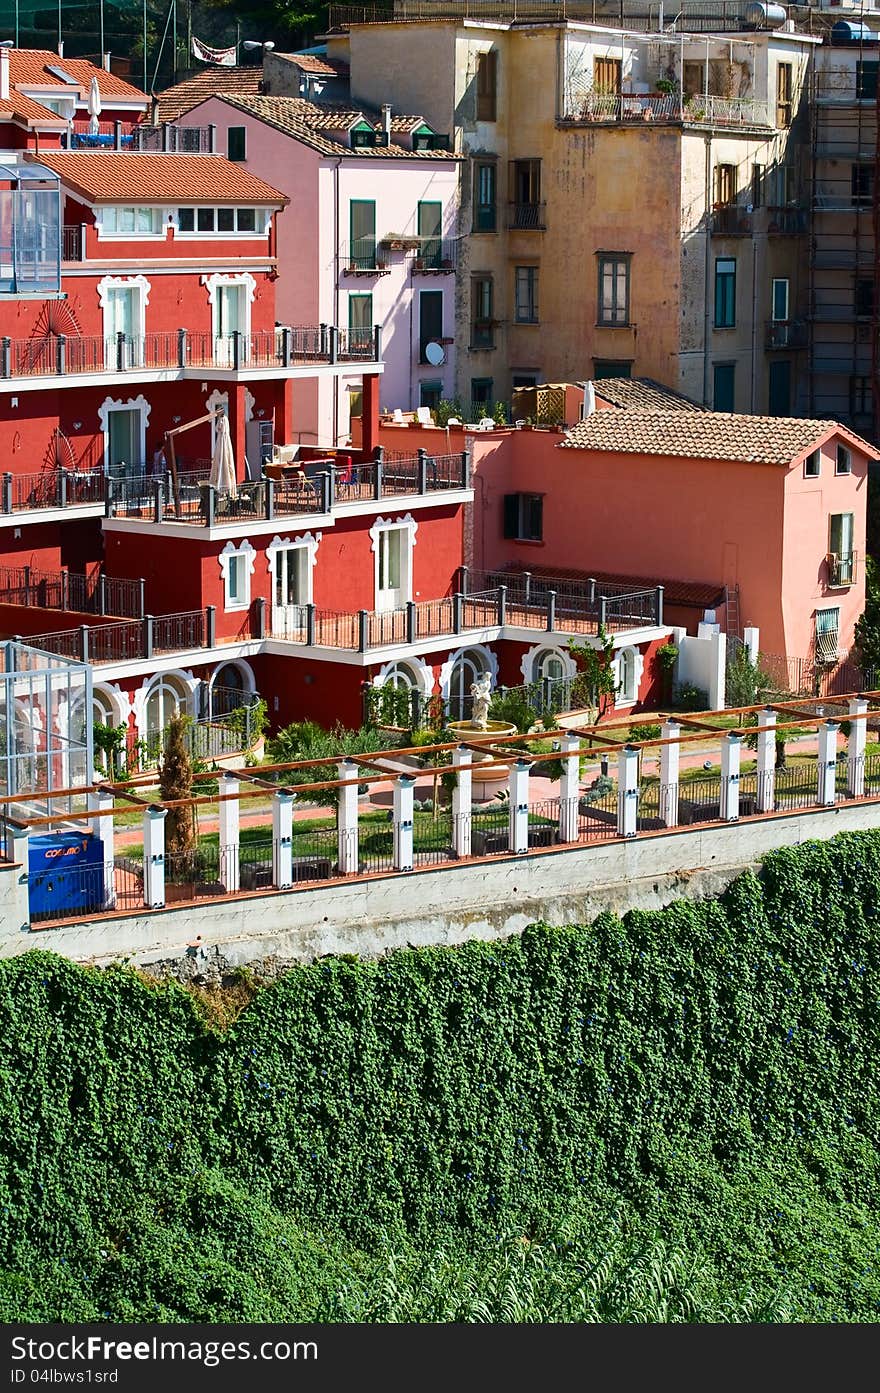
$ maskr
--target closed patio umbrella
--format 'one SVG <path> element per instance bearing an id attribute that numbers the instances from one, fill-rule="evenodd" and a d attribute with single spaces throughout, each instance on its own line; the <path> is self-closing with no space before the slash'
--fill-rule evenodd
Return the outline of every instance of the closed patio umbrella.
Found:
<path id="1" fill-rule="evenodd" d="M 102 109 L 99 87 L 97 77 L 93 77 L 90 84 L 88 100 L 89 126 L 89 135 L 94 136 L 99 135 L 99 125 L 98 118 L 101 113 Z"/>
<path id="2" fill-rule="evenodd" d="M 233 499 L 237 498 L 236 471 L 228 418 L 222 411 L 216 419 L 215 441 L 209 482 L 217 491 L 225 494 Z"/>

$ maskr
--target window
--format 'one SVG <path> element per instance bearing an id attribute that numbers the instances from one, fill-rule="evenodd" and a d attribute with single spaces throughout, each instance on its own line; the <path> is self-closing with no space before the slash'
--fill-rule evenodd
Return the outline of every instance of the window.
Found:
<path id="1" fill-rule="evenodd" d="M 728 206 L 735 202 L 737 190 L 736 171 L 736 166 L 732 164 L 717 164 L 714 170 L 714 202 L 716 208 Z"/>
<path id="2" fill-rule="evenodd" d="M 856 61 L 856 98 L 862 100 L 875 101 L 877 97 L 878 81 L 878 69 L 880 65 L 877 60 Z"/>
<path id="3" fill-rule="evenodd" d="M 792 121 L 793 107 L 793 65 L 789 63 L 777 63 L 777 75 L 776 125 L 781 128 L 790 126 Z"/>
<path id="4" fill-rule="evenodd" d="M 770 416 L 788 416 L 791 411 L 791 362 L 787 360 L 777 360 L 770 363 L 768 379 L 768 408 Z"/>
<path id="5" fill-rule="evenodd" d="M 804 462 L 804 476 L 808 478 L 815 478 L 820 477 L 821 463 L 821 454 L 820 450 L 813 450 L 806 458 Z"/>
<path id="6" fill-rule="evenodd" d="M 508 539 L 535 541 L 543 541 L 543 496 L 538 494 L 511 493 L 504 496 L 504 537 Z"/>
<path id="7" fill-rule="evenodd" d="M 513 160 L 510 165 L 511 216 L 511 227 L 520 230 L 543 229 L 543 211 L 541 201 L 541 160 L 537 159 Z"/>
<path id="8" fill-rule="evenodd" d="M 620 59 L 597 57 L 594 60 L 594 75 L 593 88 L 598 94 L 619 96 L 621 92 L 622 86 L 622 63 Z"/>
<path id="9" fill-rule="evenodd" d="M 597 323 L 603 326 L 628 326 L 630 318 L 630 274 L 631 254 L 617 253 L 598 253 L 598 304 Z"/>
<path id="10" fill-rule="evenodd" d="M 872 392 L 871 379 L 866 376 L 851 376 L 849 385 L 850 407 L 850 415 L 855 416 L 872 416 Z"/>
<path id="11" fill-rule="evenodd" d="M 494 300 L 494 287 L 492 278 L 487 276 L 476 276 L 471 278 L 471 348 L 478 349 L 493 348 L 495 340 L 494 332 L 495 324 L 493 316 Z"/>
<path id="12" fill-rule="evenodd" d="M 350 293 L 348 299 L 348 313 L 349 349 L 365 346 L 372 342 L 373 334 L 373 297 L 371 293 Z"/>
<path id="13" fill-rule="evenodd" d="M 855 284 L 855 300 L 854 304 L 856 316 L 868 318 L 872 317 L 874 309 L 874 282 L 872 278 L 858 278 Z"/>
<path id="14" fill-rule="evenodd" d="M 350 264 L 359 269 L 372 269 L 376 267 L 376 205 L 374 200 L 350 200 Z"/>
<path id="15" fill-rule="evenodd" d="M 713 410 L 720 412 L 733 412 L 735 408 L 735 364 L 715 364 L 713 368 Z"/>
<path id="16" fill-rule="evenodd" d="M 363 393 L 361 387 L 348 386 L 349 412 L 349 418 L 360 418 L 363 414 Z"/>
<path id="17" fill-rule="evenodd" d="M 777 322 L 789 320 L 789 293 L 790 283 L 788 279 L 772 279 L 772 319 Z"/>
<path id="18" fill-rule="evenodd" d="M 816 654 L 818 659 L 832 662 L 837 661 L 839 628 L 839 607 L 816 610 Z"/>
<path id="19" fill-rule="evenodd" d="M 870 206 L 873 199 L 874 169 L 872 165 L 866 164 L 852 164 L 851 169 L 851 202 L 857 206 Z"/>
<path id="20" fill-rule="evenodd" d="M 848 448 L 838 444 L 836 454 L 835 475 L 845 475 L 851 473 L 851 454 Z"/>
<path id="21" fill-rule="evenodd" d="M 715 313 L 714 322 L 715 328 L 731 328 L 735 326 L 736 275 L 736 260 L 732 258 L 717 258 L 715 264 Z"/>
<path id="22" fill-rule="evenodd" d="M 475 418 L 479 415 L 489 415 L 493 399 L 493 379 L 486 377 L 476 377 L 471 379 L 471 413 Z"/>
<path id="23" fill-rule="evenodd" d="M 751 199 L 753 208 L 758 208 L 763 206 L 764 194 L 764 189 L 766 166 L 760 163 L 754 163 L 752 175 L 752 188 Z"/>
<path id="24" fill-rule="evenodd" d="M 495 122 L 497 113 L 497 87 L 498 55 L 496 49 L 477 54 L 476 79 L 476 121 Z"/>
<path id="25" fill-rule="evenodd" d="M 177 209 L 177 224 L 179 233 L 250 233 L 264 236 L 269 226 L 269 213 L 266 209 L 224 207 L 218 208 L 202 208 L 182 207 Z"/>
<path id="26" fill-rule="evenodd" d="M 290 546 L 277 549 L 273 555 L 273 608 L 299 607 L 310 602 L 311 598 L 310 582 L 311 576 L 311 560 L 307 546 Z"/>
<path id="27" fill-rule="evenodd" d="M 791 164 L 779 164 L 771 170 L 770 181 L 770 205 L 775 208 L 786 208 L 797 204 L 798 198 L 797 169 Z"/>
<path id="28" fill-rule="evenodd" d="M 247 609 L 250 604 L 251 581 L 255 560 L 255 550 L 246 539 L 237 548 L 230 540 L 218 557 L 224 586 L 224 607 L 226 611 L 235 611 Z"/>
<path id="29" fill-rule="evenodd" d="M 538 384 L 538 373 L 513 373 L 511 384 L 513 390 L 524 388 L 531 388 Z"/>
<path id="30" fill-rule="evenodd" d="M 847 586 L 853 584 L 854 574 L 854 556 L 853 552 L 854 534 L 854 513 L 831 514 L 829 520 L 829 583 L 833 586 Z"/>
<path id="31" fill-rule="evenodd" d="M 494 162 L 482 161 L 474 164 L 474 186 L 473 199 L 474 205 L 473 232 L 495 232 L 497 224 L 497 167 Z"/>
<path id="32" fill-rule="evenodd" d="M 632 360 L 619 360 L 593 359 L 593 380 L 599 380 L 605 378 L 631 378 Z"/>
<path id="33" fill-rule="evenodd" d="M 148 741 L 148 753 L 155 757 L 161 753 L 161 735 L 175 715 L 191 715 L 192 694 L 180 679 L 169 675 L 155 678 L 148 688 L 144 705 L 145 728 L 140 732 Z"/>
<path id="34" fill-rule="evenodd" d="M 417 230 L 420 241 L 419 253 L 424 266 L 435 269 L 440 266 L 442 258 L 442 204 L 437 201 L 419 201 L 417 209 Z"/>
<path id="35" fill-rule="evenodd" d="M 436 381 L 424 381 L 419 384 L 420 405 L 425 406 L 432 410 L 436 409 L 439 403 L 442 398 L 443 386 L 442 382 Z"/>
<path id="36" fill-rule="evenodd" d="M 427 362 L 425 351 L 428 342 L 440 340 L 443 336 L 443 291 L 421 291 L 419 298 L 419 362 Z"/>
<path id="37" fill-rule="evenodd" d="M 376 141 L 376 133 L 374 129 L 366 123 L 361 123 L 351 129 L 350 136 L 351 148 L 358 148 L 375 147 Z"/>
<path id="38" fill-rule="evenodd" d="M 515 318 L 517 323 L 538 323 L 538 268 L 532 266 L 515 268 Z"/>
<path id="39" fill-rule="evenodd" d="M 488 669 L 485 653 L 478 650 L 466 650 L 457 654 L 453 662 L 448 685 L 448 702 L 450 718 L 460 720 L 468 720 L 472 714 L 473 702 L 471 687 L 478 678 L 485 674 Z"/>
<path id="40" fill-rule="evenodd" d="M 616 705 L 634 704 L 638 697 L 637 651 L 630 647 L 622 650 L 619 655 L 618 662 L 618 679 Z"/>
<path id="41" fill-rule="evenodd" d="M 385 612 L 403 607 L 411 597 L 411 549 L 414 538 L 412 529 L 408 526 L 389 526 L 380 523 L 373 531 L 376 560 L 375 580 L 376 588 L 375 609 Z"/>
<path id="42" fill-rule="evenodd" d="M 228 127 L 227 136 L 227 157 L 232 162 L 241 162 L 246 160 L 246 128 L 241 126 Z"/>
<path id="43" fill-rule="evenodd" d="M 105 233 L 145 235 L 144 234 L 154 235 L 161 230 L 160 211 L 149 207 L 114 207 L 104 207 L 101 214 L 101 231 Z"/>

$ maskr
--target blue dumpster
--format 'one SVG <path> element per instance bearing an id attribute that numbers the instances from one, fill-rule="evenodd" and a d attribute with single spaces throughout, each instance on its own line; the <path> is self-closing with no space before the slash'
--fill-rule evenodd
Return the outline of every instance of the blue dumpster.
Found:
<path id="1" fill-rule="evenodd" d="M 104 903 L 103 843 L 88 832 L 57 832 L 31 837 L 29 841 L 29 899 L 31 920 L 77 915 L 102 908 Z"/>

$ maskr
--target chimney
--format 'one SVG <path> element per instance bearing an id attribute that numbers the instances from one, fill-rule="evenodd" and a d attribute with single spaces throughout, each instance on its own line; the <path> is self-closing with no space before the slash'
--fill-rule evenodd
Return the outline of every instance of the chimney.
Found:
<path id="1" fill-rule="evenodd" d="M 6 47 L 0 47 L 0 99 L 8 99 L 10 95 L 10 64 L 9 49 Z"/>
<path id="2" fill-rule="evenodd" d="M 64 44 L 62 40 L 59 40 L 58 45 L 58 54 L 59 58 L 63 58 L 64 54 Z"/>
<path id="3" fill-rule="evenodd" d="M 110 64 L 111 56 L 110 52 L 105 52 L 102 56 L 102 66 L 105 71 L 110 72 L 111 70 Z"/>
<path id="4" fill-rule="evenodd" d="M 391 120 L 392 108 L 390 104 L 383 104 L 381 109 L 382 113 L 383 128 L 385 136 L 385 143 L 390 146 L 391 138 Z"/>

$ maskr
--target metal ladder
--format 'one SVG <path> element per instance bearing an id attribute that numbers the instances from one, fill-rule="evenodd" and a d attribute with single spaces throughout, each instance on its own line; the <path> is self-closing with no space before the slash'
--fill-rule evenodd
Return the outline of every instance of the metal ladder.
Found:
<path id="1" fill-rule="evenodd" d="M 739 587 L 738 583 L 732 588 L 725 586 L 725 602 L 727 622 L 726 626 L 728 635 L 740 639 L 742 635 L 741 631 L 740 598 Z"/>

